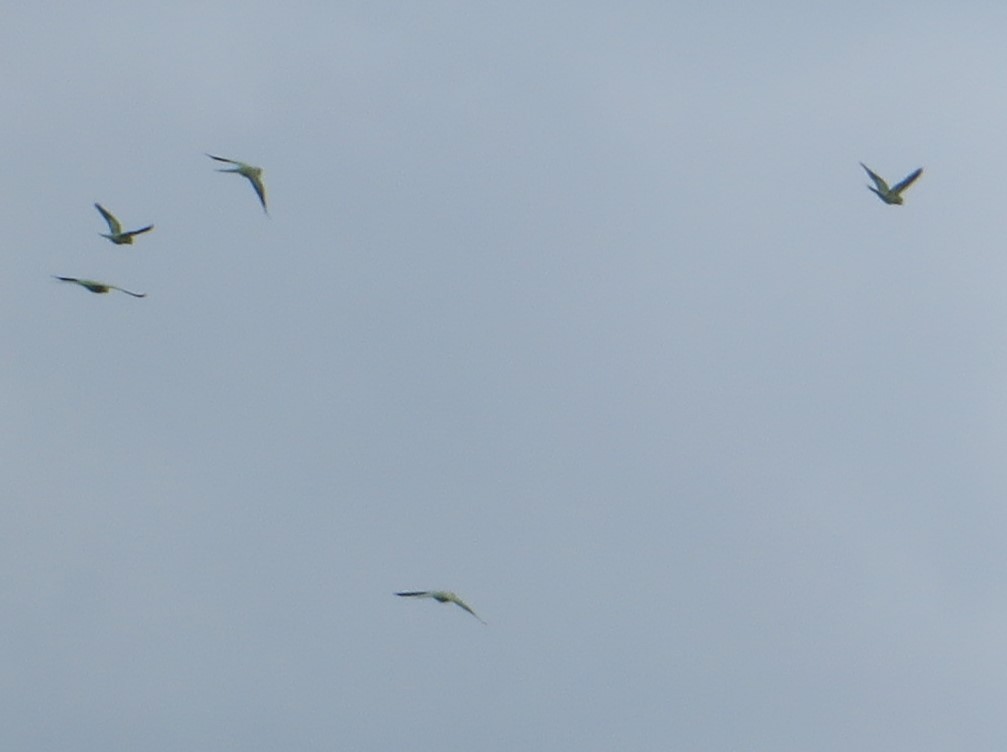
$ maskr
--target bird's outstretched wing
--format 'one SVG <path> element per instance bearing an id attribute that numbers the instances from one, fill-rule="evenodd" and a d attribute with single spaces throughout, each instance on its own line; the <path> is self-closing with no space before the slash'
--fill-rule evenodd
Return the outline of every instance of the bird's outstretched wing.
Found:
<path id="1" fill-rule="evenodd" d="M 899 194 L 911 185 L 915 180 L 919 178 L 923 171 L 922 166 L 911 173 L 905 178 L 894 186 L 892 190 L 895 194 Z"/>
<path id="2" fill-rule="evenodd" d="M 212 159 L 219 161 L 237 165 L 241 165 L 242 163 L 237 161 L 217 156 L 207 153 L 204 154 Z"/>
<path id="3" fill-rule="evenodd" d="M 117 235 L 121 234 L 122 230 L 121 224 L 116 217 L 99 204 L 95 203 L 95 207 L 103 217 L 107 223 L 112 234 Z"/>
<path id="4" fill-rule="evenodd" d="M 398 596 L 407 597 L 430 597 L 433 595 L 427 591 L 410 591 L 408 592 L 400 592 L 394 593 Z"/>
<path id="5" fill-rule="evenodd" d="M 483 624 L 487 623 L 480 617 L 464 602 L 456 596 L 450 599 L 457 605 L 472 615 Z"/>
<path id="6" fill-rule="evenodd" d="M 255 191 L 265 212 L 268 214 L 268 210 L 267 205 L 264 186 L 258 174 L 246 175 L 252 184 Z"/>
<path id="7" fill-rule="evenodd" d="M 155 225 L 148 225 L 148 226 L 138 229 L 126 232 L 122 234 L 132 237 L 139 234 L 145 233 L 153 229 Z"/>
<path id="8" fill-rule="evenodd" d="M 882 178 L 861 162 L 860 164 L 874 182 L 878 190 L 882 193 L 889 193 L 889 187 L 884 179 Z"/>
<path id="9" fill-rule="evenodd" d="M 93 293 L 100 294 L 107 294 L 112 288 L 112 286 L 99 282 L 91 280 L 53 275 L 58 280 L 79 285 L 84 288 Z"/>
<path id="10" fill-rule="evenodd" d="M 137 298 L 142 298 L 146 297 L 146 293 L 136 293 L 120 287 L 112 285 L 108 285 L 109 289 L 114 289 Z"/>

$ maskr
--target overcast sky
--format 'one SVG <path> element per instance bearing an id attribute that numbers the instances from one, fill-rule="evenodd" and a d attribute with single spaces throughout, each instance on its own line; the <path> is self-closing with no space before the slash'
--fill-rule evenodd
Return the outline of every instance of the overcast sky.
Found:
<path id="1" fill-rule="evenodd" d="M 8 3 L 0 29 L 3 117 L 0 198 L 7 210 L 0 377 L 0 748 L 28 752 L 606 751 L 925 752 L 1007 750 L 1007 257 L 1004 4 L 999 2 L 222 2 L 166 3 Z M 266 217 L 246 179 L 217 172 L 204 151 L 261 165 L 271 207 Z M 886 206 L 867 190 L 860 160 L 893 182 L 923 165 L 902 206 Z M 131 247 L 108 243 L 96 200 L 131 227 L 156 224 Z M 489 625 L 448 604 L 395 598 L 395 590 L 454 589 Z M 50 277 L 91 277 L 149 295 L 95 295 Z"/>

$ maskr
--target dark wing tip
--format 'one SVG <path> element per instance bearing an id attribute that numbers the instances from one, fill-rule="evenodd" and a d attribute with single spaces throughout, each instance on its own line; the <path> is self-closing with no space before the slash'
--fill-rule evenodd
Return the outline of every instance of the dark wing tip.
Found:
<path id="1" fill-rule="evenodd" d="M 207 153 L 204 154 L 214 160 L 225 162 L 233 163 L 233 160 L 217 156 Z"/>
<path id="2" fill-rule="evenodd" d="M 426 591 L 410 591 L 408 592 L 396 592 L 395 595 L 400 596 L 408 597 L 409 596 L 415 596 L 424 595 Z"/>

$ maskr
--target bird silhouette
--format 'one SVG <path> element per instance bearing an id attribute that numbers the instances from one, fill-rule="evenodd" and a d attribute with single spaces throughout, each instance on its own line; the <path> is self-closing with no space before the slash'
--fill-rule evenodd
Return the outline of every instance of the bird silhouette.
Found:
<path id="1" fill-rule="evenodd" d="M 93 293 L 102 294 L 106 294 L 112 290 L 116 290 L 135 297 L 140 298 L 146 297 L 146 293 L 136 293 L 117 286 L 102 282 L 78 278 L 53 275 L 55 279 L 62 281 L 76 284 L 83 287 Z"/>
<path id="2" fill-rule="evenodd" d="M 923 171 L 922 167 L 915 170 L 900 182 L 890 188 L 886 181 L 861 162 L 860 164 L 868 174 L 875 184 L 875 187 L 866 186 L 871 190 L 883 201 L 887 204 L 902 205 L 903 201 L 901 193 L 909 187 L 915 180 L 919 178 Z"/>
<path id="3" fill-rule="evenodd" d="M 449 591 L 408 591 L 394 593 L 398 596 L 404 597 L 425 598 L 432 598 L 441 603 L 453 603 L 469 613 L 482 623 L 487 624 L 463 600 L 454 593 Z"/>
<path id="4" fill-rule="evenodd" d="M 261 179 L 262 172 L 262 168 L 254 166 L 241 162 L 217 156 L 207 153 L 206 156 L 218 161 L 235 165 L 235 167 L 218 169 L 218 171 L 238 174 L 248 179 L 252 185 L 258 197 L 263 208 L 264 212 L 268 213 L 264 184 Z"/>
<path id="5" fill-rule="evenodd" d="M 133 237 L 140 234 L 152 230 L 154 226 L 150 225 L 139 229 L 123 232 L 121 224 L 116 217 L 99 204 L 95 203 L 95 207 L 103 217 L 109 226 L 110 234 L 100 233 L 103 237 L 107 238 L 113 243 L 117 245 L 126 244 L 133 244 Z"/>

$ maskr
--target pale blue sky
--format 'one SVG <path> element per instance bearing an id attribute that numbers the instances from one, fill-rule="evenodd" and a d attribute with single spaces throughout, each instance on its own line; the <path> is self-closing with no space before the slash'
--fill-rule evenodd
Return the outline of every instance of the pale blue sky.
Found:
<path id="1" fill-rule="evenodd" d="M 5 140 L 0 197 L 8 210 L 6 292 L 0 297 L 2 498 L 0 506 L 0 748 L 49 752 L 476 750 L 771 752 L 1002 750 L 1007 746 L 1007 588 L 1005 574 L 1007 383 L 1004 46 L 1007 9 L 996 3 L 538 3 L 208 3 L 23 4 L 6 9 L 0 35 Z M 205 151 L 262 165 L 272 216 L 264 216 L 247 181 L 218 173 Z M 860 160 L 894 182 L 921 164 L 926 172 L 895 208 L 868 192 Z M 396 589 L 455 589 L 489 624 L 452 607 L 394 598 Z M 130 226 L 157 225 L 131 247 L 108 244 L 96 200 Z M 52 280 L 52 274 L 92 277 L 149 293 L 147 299 L 97 295 Z"/>

